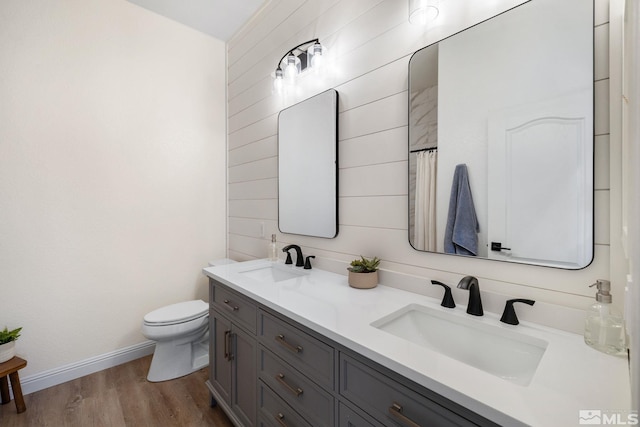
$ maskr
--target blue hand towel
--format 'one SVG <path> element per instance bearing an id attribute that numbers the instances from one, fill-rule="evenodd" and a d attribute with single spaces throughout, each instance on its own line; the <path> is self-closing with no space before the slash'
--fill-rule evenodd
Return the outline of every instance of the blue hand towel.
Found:
<path id="1" fill-rule="evenodd" d="M 467 168 L 465 164 L 458 164 L 455 169 L 452 185 L 449 206 L 444 242 L 444 247 L 445 253 L 477 256 L 478 240 L 477 234 L 479 227 L 473 202 L 472 194 L 470 189 Z"/>

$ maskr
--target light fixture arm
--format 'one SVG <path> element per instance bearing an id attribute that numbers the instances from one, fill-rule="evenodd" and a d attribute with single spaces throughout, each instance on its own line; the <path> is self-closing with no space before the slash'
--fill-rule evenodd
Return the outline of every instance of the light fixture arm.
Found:
<path id="1" fill-rule="evenodd" d="M 302 43 L 296 46 L 285 53 L 278 62 L 276 70 L 277 70 L 281 69 L 280 65 L 285 58 L 290 54 L 291 54 L 296 50 L 302 47 L 303 46 L 308 45 L 314 43 L 319 43 L 319 40 L 320 39 L 316 38 Z"/>

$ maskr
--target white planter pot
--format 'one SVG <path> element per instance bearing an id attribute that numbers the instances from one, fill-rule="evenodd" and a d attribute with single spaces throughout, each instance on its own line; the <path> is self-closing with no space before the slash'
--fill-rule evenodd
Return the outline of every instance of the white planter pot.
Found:
<path id="1" fill-rule="evenodd" d="M 6 362 L 15 356 L 15 341 L 13 341 L 0 345 L 0 363 Z"/>

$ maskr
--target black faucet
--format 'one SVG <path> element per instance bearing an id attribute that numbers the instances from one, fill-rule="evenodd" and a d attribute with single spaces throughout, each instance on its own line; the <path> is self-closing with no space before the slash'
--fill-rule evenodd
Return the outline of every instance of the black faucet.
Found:
<path id="1" fill-rule="evenodd" d="M 483 311 L 479 285 L 477 278 L 470 276 L 465 276 L 459 283 L 457 287 L 462 289 L 469 290 L 470 293 L 466 313 L 477 316 L 483 316 Z"/>
<path id="2" fill-rule="evenodd" d="M 526 299 L 513 299 L 511 300 L 507 300 L 503 314 L 500 320 L 501 322 L 513 325 L 518 325 L 519 323 L 513 304 L 517 302 L 524 303 L 530 305 L 534 305 L 535 301 Z"/>
<path id="3" fill-rule="evenodd" d="M 295 249 L 296 251 L 296 266 L 299 267 L 303 267 L 304 265 L 304 258 L 301 249 L 298 245 L 292 244 L 287 246 L 283 247 L 282 251 L 287 253 L 287 258 L 285 262 L 285 264 L 292 264 L 292 260 L 290 255 L 288 251 L 291 249 Z"/>
<path id="4" fill-rule="evenodd" d="M 451 288 L 447 285 L 441 282 L 435 280 L 431 280 L 432 285 L 438 285 L 443 287 L 445 291 L 441 304 L 441 306 L 448 308 L 455 308 L 456 306 L 454 300 L 452 296 Z"/>

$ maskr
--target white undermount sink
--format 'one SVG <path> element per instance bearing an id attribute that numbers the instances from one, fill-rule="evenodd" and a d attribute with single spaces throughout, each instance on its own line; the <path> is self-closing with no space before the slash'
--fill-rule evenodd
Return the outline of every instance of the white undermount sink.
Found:
<path id="1" fill-rule="evenodd" d="M 243 276 L 251 278 L 258 281 L 273 283 L 291 279 L 303 276 L 304 273 L 291 270 L 285 266 L 274 263 L 269 265 L 263 265 L 249 270 L 238 272 Z"/>
<path id="2" fill-rule="evenodd" d="M 548 345 L 546 341 L 517 332 L 513 328 L 488 324 L 473 316 L 450 313 L 437 309 L 415 304 L 410 304 L 395 312 L 373 322 L 372 326 L 440 353 L 459 361 L 522 386 L 527 386 L 531 381 Z"/>

